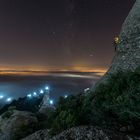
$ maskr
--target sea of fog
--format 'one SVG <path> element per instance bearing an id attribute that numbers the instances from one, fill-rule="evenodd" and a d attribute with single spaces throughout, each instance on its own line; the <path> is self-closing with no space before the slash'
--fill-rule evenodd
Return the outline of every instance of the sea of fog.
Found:
<path id="1" fill-rule="evenodd" d="M 61 96 L 73 94 L 77 94 L 81 92 L 86 88 L 88 88 L 92 86 L 100 77 L 100 73 L 99 75 L 96 73 L 50 73 L 50 74 L 43 76 L 0 76 L 0 95 L 3 95 L 4 97 L 4 98 L 0 100 L 0 102 L 4 101 L 9 97 L 16 99 L 20 97 L 23 97 L 30 93 L 36 92 L 38 93 L 40 89 L 44 89 L 46 85 L 50 87 L 50 94 L 51 98 L 55 101 Z"/>

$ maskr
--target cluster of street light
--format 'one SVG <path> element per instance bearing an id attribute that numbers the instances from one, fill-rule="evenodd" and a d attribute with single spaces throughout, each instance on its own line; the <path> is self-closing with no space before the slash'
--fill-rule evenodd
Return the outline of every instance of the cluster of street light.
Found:
<path id="1" fill-rule="evenodd" d="M 28 94 L 27 93 L 27 98 L 31 99 L 36 97 L 40 97 L 39 96 L 44 94 L 45 93 L 49 93 L 50 89 L 49 85 L 48 87 L 47 85 L 44 90 L 42 89 L 38 91 L 40 92 L 35 92 Z M 9 97 L 5 98 L 7 97 L 4 97 L 4 95 L 0 95 L 0 100 L 6 99 L 4 100 L 8 103 L 12 102 L 13 98 Z M 49 100 L 50 105 L 53 105 L 54 104 L 54 100 L 52 99 Z M 67 98 L 68 96 L 69 95 L 64 95 L 64 98 Z"/>
<path id="2" fill-rule="evenodd" d="M 32 93 L 28 94 L 27 93 L 27 97 L 30 99 L 36 97 L 38 97 L 43 94 L 47 92 L 48 94 L 50 90 L 49 86 L 46 86 L 44 90 L 42 89 L 38 92 L 34 92 L 31 94 Z M 54 103 L 54 102 L 51 98 L 49 101 L 50 105 L 53 105 Z"/>
<path id="3" fill-rule="evenodd" d="M 12 100 L 12 98 L 11 97 L 5 98 L 4 95 L 0 95 L 0 100 L 1 100 L 5 99 L 7 103 L 8 102 L 11 102 Z"/>
<path id="4" fill-rule="evenodd" d="M 46 86 L 44 90 L 42 89 L 37 93 L 38 92 L 34 92 L 31 94 L 27 94 L 27 97 L 30 99 L 36 97 L 38 97 L 43 94 L 47 92 L 49 93 L 50 89 L 49 86 Z M 49 100 L 50 105 L 53 105 L 54 104 L 54 100 L 52 99 Z M 64 95 L 64 98 L 67 98 L 68 96 L 69 95 Z"/>
<path id="5" fill-rule="evenodd" d="M 27 94 L 28 99 L 29 98 L 36 97 L 40 96 L 40 95 L 45 93 L 46 92 L 50 93 L 49 92 L 50 88 L 48 86 L 44 88 L 46 89 L 44 90 L 41 89 L 39 92 L 40 93 L 34 92 L 31 94 Z"/>
<path id="6" fill-rule="evenodd" d="M 34 97 L 37 97 L 47 92 L 49 93 L 50 89 L 49 86 L 46 86 L 44 91 L 42 88 L 39 92 L 40 93 L 34 92 L 31 94 L 27 94 L 27 97 L 30 99 Z M 54 104 L 54 100 L 52 99 L 49 100 L 50 105 L 53 105 Z M 68 96 L 69 95 L 64 95 L 64 98 L 67 98 Z"/>
<path id="7" fill-rule="evenodd" d="M 44 94 L 45 92 L 49 92 L 50 89 L 48 85 L 47 87 L 46 85 L 45 90 L 42 90 L 42 88 L 39 92 L 39 93 L 38 95 L 37 92 L 33 92 L 33 94 L 27 94 L 27 96 L 28 98 L 37 97 L 39 96 L 39 94 Z M 13 100 L 13 98 L 11 97 L 5 97 L 4 95 L 0 94 L 0 101 L 3 100 L 4 100 L 8 103 L 12 102 Z M 53 104 L 53 100 L 50 100 L 50 104 Z"/>

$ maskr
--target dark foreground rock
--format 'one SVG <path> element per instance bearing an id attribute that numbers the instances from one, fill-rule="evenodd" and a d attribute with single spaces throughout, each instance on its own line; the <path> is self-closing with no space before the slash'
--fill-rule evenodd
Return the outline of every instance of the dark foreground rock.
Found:
<path id="1" fill-rule="evenodd" d="M 47 129 L 43 130 L 40 130 L 23 139 L 21 140 L 49 140 L 49 136 L 48 131 Z"/>
<path id="2" fill-rule="evenodd" d="M 49 138 L 48 130 L 42 130 L 38 131 L 35 133 L 21 140 L 140 140 L 140 138 L 133 138 L 127 135 L 120 133 L 114 133 L 113 131 L 109 130 L 104 130 L 100 128 L 96 127 L 88 126 L 80 126 L 82 127 L 78 127 L 72 128 L 68 130 L 66 130 L 58 135 L 53 137 L 54 138 Z"/>
<path id="3" fill-rule="evenodd" d="M 28 135 L 29 133 L 33 133 L 33 129 L 36 127 L 37 123 L 38 122 L 36 117 L 35 117 L 33 113 L 22 111 L 12 110 L 10 110 L 6 112 L 0 116 L 0 140 L 17 140 Z"/>

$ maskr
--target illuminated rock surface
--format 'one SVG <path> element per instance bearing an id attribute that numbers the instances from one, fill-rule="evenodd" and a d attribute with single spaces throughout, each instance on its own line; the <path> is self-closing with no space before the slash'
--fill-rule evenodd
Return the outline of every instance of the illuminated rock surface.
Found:
<path id="1" fill-rule="evenodd" d="M 45 114 L 46 114 L 49 107 L 50 107 L 50 102 L 49 104 L 50 98 L 49 92 L 45 92 L 44 95 L 42 102 L 40 106 L 39 112 Z"/>

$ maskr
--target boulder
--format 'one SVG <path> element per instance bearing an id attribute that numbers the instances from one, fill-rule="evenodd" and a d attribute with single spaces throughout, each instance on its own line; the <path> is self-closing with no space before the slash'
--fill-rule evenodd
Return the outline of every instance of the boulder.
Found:
<path id="1" fill-rule="evenodd" d="M 34 115 L 33 113 L 23 111 L 11 110 L 6 111 L 8 112 L 3 113 L 0 117 L 0 140 L 17 140 L 28 135 L 28 134 L 33 133 L 33 132 L 37 125 L 38 120 L 37 119 Z"/>

